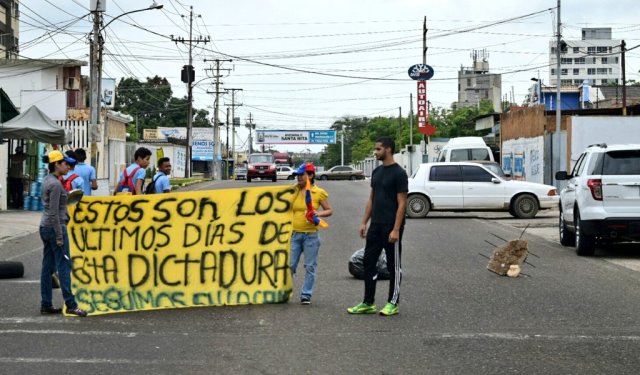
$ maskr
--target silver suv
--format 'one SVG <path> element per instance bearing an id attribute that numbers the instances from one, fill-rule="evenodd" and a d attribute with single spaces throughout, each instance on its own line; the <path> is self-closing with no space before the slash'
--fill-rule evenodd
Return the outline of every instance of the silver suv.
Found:
<path id="1" fill-rule="evenodd" d="M 594 254 L 597 240 L 603 245 L 613 242 L 634 241 L 640 240 L 640 144 L 626 144 L 614 145 L 599 144 L 590 146 L 581 154 L 571 172 L 561 171 L 556 173 L 556 180 L 568 180 L 567 185 L 560 193 L 559 231 L 561 244 L 565 246 L 574 246 L 578 255 L 590 256 Z"/>

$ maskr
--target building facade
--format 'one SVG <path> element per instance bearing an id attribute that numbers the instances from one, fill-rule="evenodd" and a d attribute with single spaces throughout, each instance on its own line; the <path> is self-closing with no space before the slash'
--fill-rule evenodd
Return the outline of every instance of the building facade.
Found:
<path id="1" fill-rule="evenodd" d="M 481 100 L 490 100 L 493 104 L 494 112 L 498 113 L 502 112 L 501 103 L 502 98 L 501 89 L 501 74 L 489 74 L 489 64 L 487 60 L 487 54 L 482 51 L 472 51 L 473 67 L 461 67 L 458 73 L 458 100 L 455 107 L 462 107 L 479 106 Z"/>
<path id="2" fill-rule="evenodd" d="M 19 16 L 18 0 L 0 0 L 0 59 L 13 59 L 17 58 L 18 49 L 19 23 Z"/>
<path id="3" fill-rule="evenodd" d="M 585 80 L 591 85 L 604 85 L 621 83 L 622 72 L 621 67 L 621 40 L 612 39 L 611 28 L 582 28 L 582 40 L 568 40 L 561 44 L 560 64 L 561 86 L 580 86 Z M 555 86 L 557 77 L 556 39 L 549 42 L 549 57 L 550 67 L 549 86 Z"/>

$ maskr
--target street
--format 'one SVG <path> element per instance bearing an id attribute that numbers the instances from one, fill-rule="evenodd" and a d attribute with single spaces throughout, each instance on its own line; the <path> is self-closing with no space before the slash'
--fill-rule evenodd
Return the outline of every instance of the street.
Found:
<path id="1" fill-rule="evenodd" d="M 357 232 L 369 191 L 368 181 L 327 181 L 318 183 L 328 191 L 335 215 L 327 219 L 331 227 L 321 230 L 322 239 L 317 283 L 311 306 L 300 306 L 298 295 L 303 273 L 299 267 L 292 299 L 285 304 L 179 309 L 95 316 L 82 319 L 39 315 L 39 278 L 42 243 L 36 233 L 0 244 L 0 258 L 24 262 L 26 275 L 21 279 L 0 280 L 0 372 L 4 374 L 156 373 L 160 374 L 223 373 L 262 374 L 339 373 L 374 374 L 635 374 L 640 366 L 640 325 L 637 318 L 640 307 L 640 251 L 624 245 L 610 252 L 597 252 L 593 258 L 580 257 L 557 242 L 557 212 L 541 212 L 536 219 L 518 220 L 505 213 L 432 213 L 424 219 L 407 219 L 403 242 L 400 314 L 392 317 L 347 315 L 346 308 L 362 301 L 363 281 L 352 278 L 346 269 L 350 255 L 364 245 Z M 519 278 L 501 277 L 485 269 L 494 246 L 521 236 L 529 241 L 530 254 Z M 213 189 L 247 186 L 245 181 L 213 181 L 180 189 Z M 378 283 L 376 304 L 380 307 L 386 302 L 387 280 Z M 62 305 L 60 290 L 54 290 L 54 305 Z M 275 183 L 259 181 L 248 185 L 263 186 Z"/>

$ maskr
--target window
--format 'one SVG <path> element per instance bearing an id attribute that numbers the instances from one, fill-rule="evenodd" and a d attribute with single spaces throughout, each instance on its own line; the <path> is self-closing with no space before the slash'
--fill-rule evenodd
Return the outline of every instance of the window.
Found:
<path id="1" fill-rule="evenodd" d="M 570 79 L 562 79 L 561 81 L 561 85 L 567 86 L 568 85 L 572 85 L 573 81 Z"/>
<path id="2" fill-rule="evenodd" d="M 430 173 L 430 181 L 444 181 L 457 182 L 462 181 L 462 178 L 460 168 L 457 166 L 432 166 Z"/>
<path id="3" fill-rule="evenodd" d="M 472 86 L 471 79 L 469 78 L 467 78 L 467 87 L 471 87 Z"/>
<path id="4" fill-rule="evenodd" d="M 585 64 L 585 58 L 583 57 L 579 58 L 575 58 L 574 61 L 575 64 Z"/>
<path id="5" fill-rule="evenodd" d="M 470 150 L 471 152 L 471 158 L 468 160 L 490 160 L 490 158 L 488 150 L 484 148 L 475 148 Z"/>
<path id="6" fill-rule="evenodd" d="M 615 57 L 614 60 L 614 64 L 618 64 L 619 62 L 618 57 Z"/>
<path id="7" fill-rule="evenodd" d="M 606 79 L 602 79 L 601 81 L 601 85 L 604 85 L 608 83 L 608 80 Z"/>
<path id="8" fill-rule="evenodd" d="M 587 49 L 587 53 L 592 54 L 590 53 L 595 53 L 596 51 L 596 47 L 588 47 Z"/>
<path id="9" fill-rule="evenodd" d="M 554 48 L 556 47 L 551 47 L 551 52 L 549 53 L 554 54 L 555 54 L 556 49 Z"/>
<path id="10" fill-rule="evenodd" d="M 584 152 L 579 158 L 576 163 L 571 174 L 572 176 L 573 177 L 580 176 L 583 168 L 583 163 L 586 158 L 586 154 Z"/>
<path id="11" fill-rule="evenodd" d="M 590 64 L 596 64 L 597 59 L 595 57 L 591 57 L 587 59 L 587 63 Z"/>
<path id="12" fill-rule="evenodd" d="M 450 161 L 455 162 L 464 161 L 469 160 L 468 153 L 468 149 L 453 149 L 455 150 L 451 150 Z"/>
<path id="13" fill-rule="evenodd" d="M 561 64 L 571 64 L 573 63 L 573 59 L 571 58 L 561 58 Z"/>
<path id="14" fill-rule="evenodd" d="M 493 176 L 481 167 L 471 166 L 462 166 L 462 173 L 464 182 L 491 182 L 493 177 Z"/>
<path id="15" fill-rule="evenodd" d="M 568 75 L 568 69 L 561 69 L 561 75 Z"/>
<path id="16" fill-rule="evenodd" d="M 602 57 L 601 60 L 601 64 L 608 64 L 609 62 L 608 63 L 608 58 L 606 57 Z"/>
<path id="17" fill-rule="evenodd" d="M 0 23 L 5 24 L 5 20 L 7 19 L 7 11 L 5 6 L 1 5 L 0 6 Z"/>
<path id="18" fill-rule="evenodd" d="M 573 71 L 573 75 L 579 75 L 580 73 L 580 69 L 575 69 L 574 67 Z"/>
<path id="19" fill-rule="evenodd" d="M 600 46 L 596 47 L 596 52 L 599 53 L 607 53 L 609 51 L 610 47 L 603 47 Z"/>
<path id="20" fill-rule="evenodd" d="M 587 71 L 587 75 L 595 75 L 596 73 L 596 69 L 594 68 L 588 68 Z"/>
<path id="21" fill-rule="evenodd" d="M 573 84 L 577 86 L 581 85 L 582 83 L 583 85 L 583 80 L 577 79 L 573 81 Z"/>
<path id="22" fill-rule="evenodd" d="M 598 68 L 597 67 L 596 72 L 599 76 L 601 74 L 603 75 L 608 74 L 609 69 L 607 68 Z"/>
<path id="23" fill-rule="evenodd" d="M 601 174 L 610 175 L 640 175 L 640 150 L 626 150 L 622 151 L 607 152 L 604 158 L 603 173 Z"/>
<path id="24" fill-rule="evenodd" d="M 579 47 L 573 47 L 573 52 L 574 54 L 578 54 L 580 51 Z"/>
<path id="25" fill-rule="evenodd" d="M 556 73 L 556 71 L 553 67 L 551 70 L 551 75 L 555 75 Z"/>

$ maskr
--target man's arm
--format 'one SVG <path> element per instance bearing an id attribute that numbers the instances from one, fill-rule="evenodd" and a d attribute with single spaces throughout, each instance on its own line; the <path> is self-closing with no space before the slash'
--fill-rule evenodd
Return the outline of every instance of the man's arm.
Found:
<path id="1" fill-rule="evenodd" d="M 397 199 L 398 207 L 396 213 L 394 226 L 389 236 L 389 242 L 393 243 L 399 240 L 400 228 L 404 220 L 406 206 L 407 196 L 407 192 L 397 193 Z"/>
<path id="2" fill-rule="evenodd" d="M 366 234 L 367 224 L 371 216 L 372 209 L 373 191 L 374 190 L 371 190 L 369 198 L 367 202 L 367 203 L 362 221 L 359 229 L 359 233 L 361 238 L 365 238 Z"/>
<path id="3" fill-rule="evenodd" d="M 91 188 L 92 190 L 96 190 L 98 189 L 96 173 L 95 169 L 92 167 L 91 166 L 90 180 L 91 184 Z"/>

